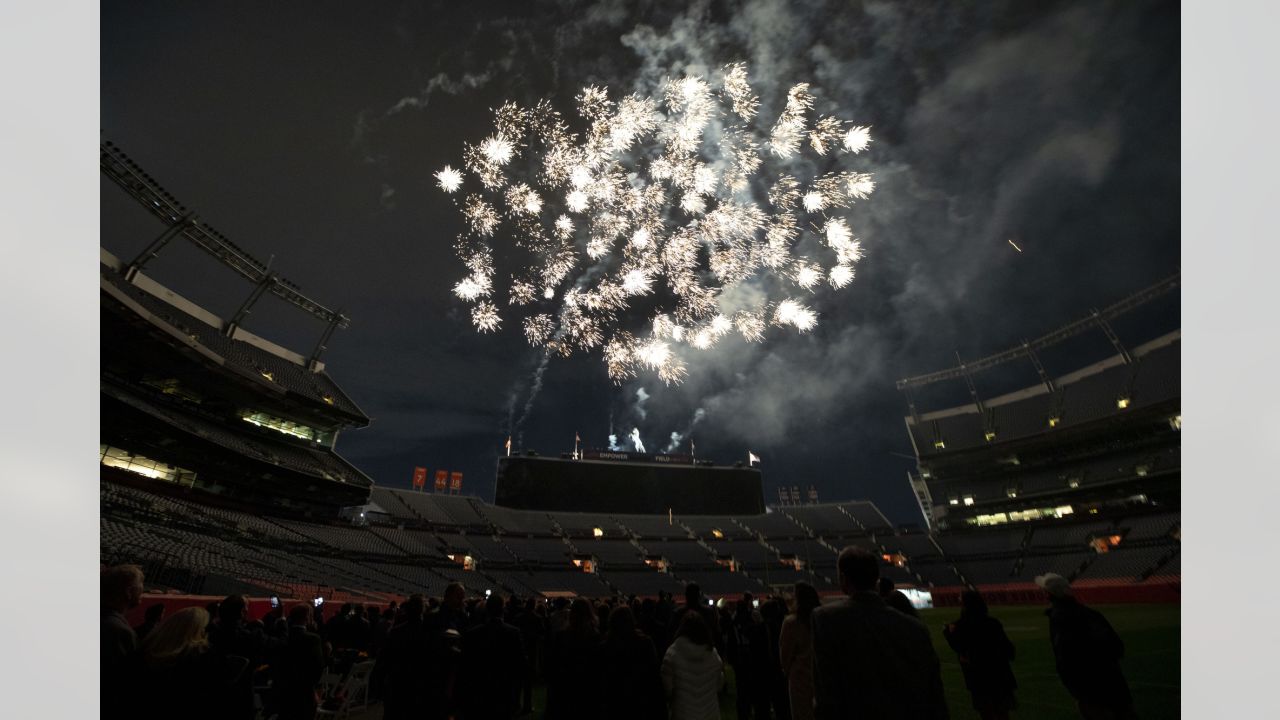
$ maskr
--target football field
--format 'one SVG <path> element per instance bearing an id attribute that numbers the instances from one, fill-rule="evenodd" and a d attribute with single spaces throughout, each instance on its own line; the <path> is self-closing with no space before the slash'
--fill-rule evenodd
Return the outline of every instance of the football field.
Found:
<path id="1" fill-rule="evenodd" d="M 1122 667 L 1134 698 L 1136 711 L 1141 718 L 1175 718 L 1180 716 L 1180 606 L 1175 604 L 1121 604 L 1091 606 L 1103 613 L 1119 634 L 1126 647 Z M 1049 638 L 1046 606 L 991 606 L 991 614 L 1001 621 L 1017 653 L 1012 667 L 1018 686 L 1016 694 L 1018 706 L 1011 716 L 1049 720 L 1080 718 L 1073 700 L 1062 685 L 1056 673 Z M 942 626 L 959 618 L 959 608 L 923 610 L 921 616 L 928 626 L 941 662 L 943 683 L 951 718 L 955 720 L 977 720 L 956 656 L 942 636 Z M 735 720 L 737 716 L 733 701 L 731 696 L 721 699 L 721 717 L 725 720 Z M 728 670 L 728 682 L 733 685 L 732 670 Z"/>

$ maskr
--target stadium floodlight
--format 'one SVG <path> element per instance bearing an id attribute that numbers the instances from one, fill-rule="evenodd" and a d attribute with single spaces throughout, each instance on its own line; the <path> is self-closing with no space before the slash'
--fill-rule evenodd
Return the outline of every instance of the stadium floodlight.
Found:
<path id="1" fill-rule="evenodd" d="M 938 450 L 946 449 L 945 442 L 941 439 L 939 439 L 934 441 L 934 448 Z"/>
<path id="2" fill-rule="evenodd" d="M 963 502 L 965 506 L 972 506 L 974 503 L 974 499 L 972 495 L 967 495 L 963 497 Z"/>
<path id="3" fill-rule="evenodd" d="M 1169 423 L 1171 428 L 1176 431 L 1180 431 L 1181 427 L 1181 415 L 1179 414 L 1174 416 L 1169 419 Z"/>
<path id="4" fill-rule="evenodd" d="M 1130 404 L 1130 399 L 1124 396 L 1117 398 L 1116 404 L 1117 408 L 1122 410 L 1128 408 Z"/>
<path id="5" fill-rule="evenodd" d="M 984 437 L 987 442 L 993 441 L 996 437 L 996 432 L 993 430 L 989 430 L 984 433 Z"/>
<path id="6" fill-rule="evenodd" d="M 1060 422 L 1060 418 L 1055 416 L 1048 417 L 1048 427 L 1052 428 L 1056 427 Z"/>
<path id="7" fill-rule="evenodd" d="M 959 505 L 959 501 L 960 502 L 958 497 L 951 497 L 949 500 L 949 504 L 952 505 Z"/>

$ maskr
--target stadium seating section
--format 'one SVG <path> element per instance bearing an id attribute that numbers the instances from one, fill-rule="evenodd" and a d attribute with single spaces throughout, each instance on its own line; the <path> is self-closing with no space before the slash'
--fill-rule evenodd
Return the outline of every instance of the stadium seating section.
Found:
<path id="1" fill-rule="evenodd" d="M 898 562 L 883 562 L 881 574 L 902 585 L 928 587 L 1030 583 L 1038 573 L 1055 572 L 1079 581 L 1140 583 L 1177 577 L 1180 571 L 1177 513 L 1168 511 L 1102 521 L 1094 519 L 1048 521 L 1029 526 L 982 528 L 939 534 L 893 529 L 874 505 L 864 502 L 774 508 L 760 516 L 647 516 L 523 511 L 497 507 L 473 498 L 374 487 L 369 500 L 383 510 L 361 525 L 294 518 L 264 517 L 212 504 L 212 500 L 165 486 L 133 486 L 105 480 L 101 484 L 101 554 L 103 562 L 139 562 L 153 587 L 177 592 L 339 597 L 382 600 L 419 591 L 439 595 L 449 582 L 461 582 L 471 593 L 494 589 L 521 595 L 566 593 L 588 595 L 680 593 L 686 583 L 696 582 L 712 596 L 758 593 L 804 581 L 825 592 L 838 590 L 836 559 L 840 548 L 854 544 Z M 1119 544 L 1100 554 L 1090 543 L 1095 537 L 1120 538 Z"/>

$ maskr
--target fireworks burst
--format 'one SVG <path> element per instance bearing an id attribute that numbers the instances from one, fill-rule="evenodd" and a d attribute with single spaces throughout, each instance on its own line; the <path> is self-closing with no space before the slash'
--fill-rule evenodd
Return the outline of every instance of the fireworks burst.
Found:
<path id="1" fill-rule="evenodd" d="M 769 277 L 760 287 L 818 292 L 824 286 L 840 290 L 851 283 L 863 251 L 846 218 L 831 214 L 869 196 L 876 186 L 869 174 L 840 169 L 816 175 L 802 160 L 807 149 L 827 169 L 868 148 L 871 129 L 834 117 L 811 118 L 816 96 L 805 82 L 790 87 L 783 110 L 771 126 L 757 119 L 760 101 L 748 82 L 747 66 L 740 63 L 725 67 L 712 82 L 698 76 L 668 80 L 654 99 L 631 95 L 614 101 L 605 87 L 585 87 L 575 100 L 585 130 L 576 134 L 545 99 L 526 109 L 509 102 L 496 109 L 493 134 L 463 149 L 463 171 L 447 166 L 434 174 L 439 189 L 454 196 L 470 178 L 481 189 L 456 200 L 468 229 L 454 246 L 468 273 L 452 288 L 457 297 L 472 304 L 472 322 L 480 332 L 498 331 L 502 321 L 495 298 L 494 238 L 506 240 L 523 259 L 506 289 L 509 308 L 525 308 L 520 326 L 529 344 L 562 355 L 599 348 L 611 378 L 617 383 L 647 370 L 669 384 L 681 382 L 688 370 L 679 348 L 707 350 L 732 333 L 751 343 L 761 341 L 770 325 L 804 333 L 817 325 L 817 313 L 791 296 L 746 307 L 722 293 L 738 283 Z M 632 333 L 646 325 L 652 326 L 646 338 Z"/>

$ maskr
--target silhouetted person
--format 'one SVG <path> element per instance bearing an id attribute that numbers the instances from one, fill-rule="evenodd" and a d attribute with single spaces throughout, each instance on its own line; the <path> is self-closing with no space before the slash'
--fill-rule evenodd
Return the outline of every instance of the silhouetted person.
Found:
<path id="1" fill-rule="evenodd" d="M 767 673 L 770 703 L 776 720 L 791 720 L 791 716 L 787 680 L 781 665 L 779 651 L 782 627 L 787 613 L 787 603 L 780 597 L 770 596 L 761 603 L 760 612 L 769 633 L 770 647 Z"/>
<path id="2" fill-rule="evenodd" d="M 269 652 L 282 646 L 284 641 L 268 637 L 261 629 L 247 625 L 247 602 L 243 595 L 228 595 L 218 606 L 218 619 L 208 634 L 208 641 L 214 654 L 224 659 L 243 658 L 250 668 L 256 668 L 264 662 Z M 229 720 L 251 720 L 255 715 L 252 684 L 252 672 L 240 675 L 236 686 L 221 699 L 223 717 Z"/>
<path id="3" fill-rule="evenodd" d="M 659 662 L 652 640 L 637 628 L 633 611 L 629 606 L 623 605 L 613 609 L 609 615 L 608 632 L 601 649 L 603 716 L 623 720 L 650 720 L 667 716 L 659 670 Z"/>
<path id="4" fill-rule="evenodd" d="M 593 720 L 600 717 L 599 674 L 599 634 L 596 628 L 596 616 L 589 601 L 583 598 L 575 598 L 569 608 L 567 627 L 551 635 L 546 671 L 547 681 L 547 697 L 546 720 Z"/>
<path id="5" fill-rule="evenodd" d="M 525 672 L 522 682 L 521 705 L 521 714 L 529 713 L 533 711 L 532 694 L 533 686 L 541 666 L 541 651 L 543 638 L 546 633 L 545 618 L 538 613 L 539 605 L 531 598 L 525 602 L 524 608 L 515 615 L 513 624 L 520 630 L 525 656 Z"/>
<path id="6" fill-rule="evenodd" d="M 462 657 L 459 694 L 464 717 L 468 720 L 509 720 L 518 714 L 520 703 L 520 692 L 525 667 L 523 646 L 520 631 L 503 620 L 504 601 L 496 592 L 485 601 L 483 622 L 466 630 L 462 637 Z"/>
<path id="7" fill-rule="evenodd" d="M 421 594 L 413 594 L 402 606 L 403 622 L 391 629 L 386 644 L 377 660 L 374 673 L 374 682 L 378 683 L 384 702 L 384 720 L 417 720 L 438 716 L 439 697 L 434 704 L 426 680 L 432 673 L 432 638 L 423 616 L 425 604 Z"/>
<path id="8" fill-rule="evenodd" d="M 136 633 L 126 620 L 125 613 L 139 604 L 144 587 L 142 569 L 136 565 L 120 565 L 102 570 L 100 574 L 100 703 L 104 718 L 111 713 L 125 713 L 128 693 L 126 684 L 130 670 L 127 666 L 138 645 Z"/>
<path id="9" fill-rule="evenodd" d="M 890 578 L 880 577 L 878 582 L 879 594 L 888 606 L 903 613 L 915 618 L 919 617 L 918 612 L 906 595 L 900 591 L 895 589 L 894 581 Z"/>
<path id="10" fill-rule="evenodd" d="M 387 640 L 389 634 L 397 621 L 398 609 L 393 605 L 380 614 L 378 622 L 374 626 L 371 632 L 371 639 L 370 656 L 375 658 L 379 655 Z"/>
<path id="11" fill-rule="evenodd" d="M 188 718 L 196 720 L 221 720 L 226 717 L 222 701 L 242 676 L 248 675 L 247 662 L 242 658 L 221 658 L 210 647 L 206 632 L 209 622 L 208 611 L 198 607 L 189 607 L 174 613 L 149 633 L 139 652 L 137 662 L 138 673 L 133 708 L 124 717 L 149 718 Z M 102 717 L 123 717 L 103 713 Z"/>
<path id="12" fill-rule="evenodd" d="M 156 603 L 147 607 L 144 617 L 144 621 L 134 629 L 135 634 L 139 643 L 143 641 L 146 635 L 156 627 L 160 623 L 163 618 L 166 606 L 162 603 Z"/>
<path id="13" fill-rule="evenodd" d="M 759 720 L 767 720 L 769 716 L 769 664 L 773 661 L 774 653 L 769 640 L 768 631 L 759 612 L 753 607 L 751 594 L 747 593 L 735 604 L 735 612 L 727 627 L 726 637 L 727 659 L 735 672 L 736 706 L 738 720 L 749 720 L 753 714 Z"/>
<path id="14" fill-rule="evenodd" d="M 120 666 L 137 648 L 137 635 L 125 618 L 125 613 L 138 605 L 143 591 L 143 572 L 138 565 L 119 565 L 102 571 L 100 578 L 101 634 L 100 646 L 101 658 L 101 669 L 104 673 Z"/>
<path id="15" fill-rule="evenodd" d="M 787 616 L 783 624 L 779 645 L 781 665 L 786 675 L 792 720 L 813 720 L 814 685 L 812 668 L 813 656 L 813 644 L 811 618 L 812 611 L 821 605 L 819 597 L 812 585 L 802 582 L 795 585 L 796 612 Z"/>
<path id="16" fill-rule="evenodd" d="M 439 630 L 451 629 L 461 633 L 469 624 L 465 608 L 466 592 L 464 586 L 457 582 L 448 584 L 444 592 L 442 605 L 430 616 L 430 623 Z"/>
<path id="17" fill-rule="evenodd" d="M 1105 720 L 1133 718 L 1132 697 L 1119 663 L 1124 654 L 1123 643 L 1107 620 L 1098 612 L 1079 603 L 1071 593 L 1069 582 L 1060 575 L 1049 573 L 1036 578 L 1036 582 L 1048 595 L 1051 606 L 1046 612 L 1050 625 L 1050 636 L 1058 674 L 1069 693 L 1076 699 L 1081 715 L 1088 720 Z"/>
<path id="18" fill-rule="evenodd" d="M 948 717 L 942 687 L 939 662 L 927 629 L 921 621 L 889 608 L 876 592 L 879 571 L 877 557 L 862 549 L 850 545 L 838 557 L 839 582 L 848 597 L 843 603 L 816 608 L 810 616 L 814 645 L 815 717 L 821 720 L 848 720 L 858 718 L 944 718 Z"/>
<path id="19" fill-rule="evenodd" d="M 976 590 L 964 591 L 961 597 L 962 605 L 961 616 L 956 622 L 944 626 L 943 634 L 948 643 L 958 656 L 966 686 L 971 694 L 974 707 L 983 720 L 1007 720 L 1010 711 L 1016 707 L 1014 692 L 1017 685 L 1009 664 L 1014 660 L 1015 650 L 998 619 L 990 617 L 985 600 Z"/>
<path id="20" fill-rule="evenodd" d="M 674 638 L 663 659 L 661 673 L 665 694 L 669 704 L 671 720 L 718 720 L 720 716 L 718 693 L 725 683 L 724 664 L 713 644 L 709 629 L 701 613 L 688 612 L 682 617 Z"/>
<path id="21" fill-rule="evenodd" d="M 323 673 L 325 663 L 322 641 L 319 635 L 309 631 L 308 624 L 311 617 L 311 608 L 300 604 L 291 609 L 287 617 L 288 631 L 285 646 L 278 650 L 271 666 L 273 681 L 273 697 L 279 720 L 313 720 L 317 708 L 315 688 Z"/>
<path id="22" fill-rule="evenodd" d="M 716 609 L 707 603 L 698 584 L 691 582 L 686 585 L 685 592 L 685 605 L 674 612 L 668 625 L 672 631 L 672 640 L 678 631 L 684 615 L 690 612 L 696 612 L 701 615 L 706 622 L 712 641 L 713 646 L 721 653 L 725 651 L 725 647 L 720 616 Z"/>

